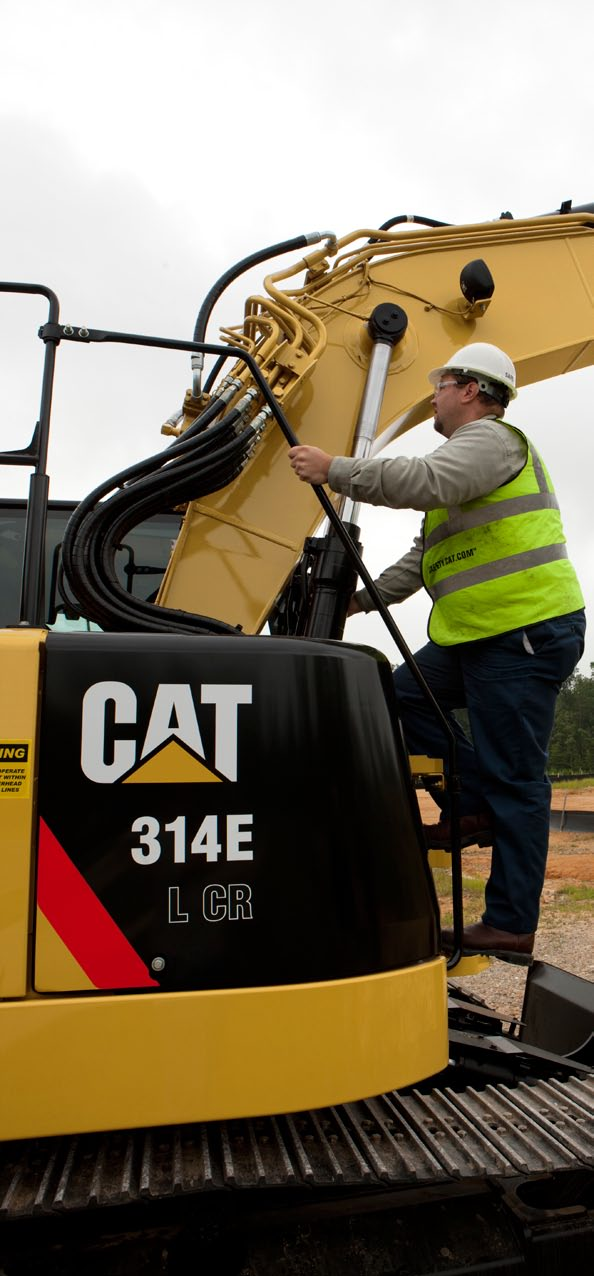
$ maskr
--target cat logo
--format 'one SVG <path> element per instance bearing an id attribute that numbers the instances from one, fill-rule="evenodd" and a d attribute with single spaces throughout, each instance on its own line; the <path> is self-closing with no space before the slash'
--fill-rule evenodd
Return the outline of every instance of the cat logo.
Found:
<path id="1" fill-rule="evenodd" d="M 104 681 L 92 685 L 85 693 L 82 707 L 81 768 L 87 778 L 96 784 L 170 782 L 216 782 L 237 780 L 239 707 L 252 704 L 252 687 L 248 684 L 201 684 L 199 704 L 208 707 L 201 712 L 214 715 L 214 753 L 209 767 L 206 762 L 196 702 L 189 683 L 167 683 L 158 685 L 145 732 L 139 725 L 137 696 L 129 684 L 118 681 Z M 130 725 L 138 728 L 137 736 L 131 738 Z M 126 727 L 125 733 L 118 734 L 119 727 Z"/>

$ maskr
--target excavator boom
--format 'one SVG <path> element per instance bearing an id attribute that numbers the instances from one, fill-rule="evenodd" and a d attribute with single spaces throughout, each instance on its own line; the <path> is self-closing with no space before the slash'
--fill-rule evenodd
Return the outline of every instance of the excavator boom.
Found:
<path id="1" fill-rule="evenodd" d="M 247 300 L 243 325 L 224 334 L 254 354 L 300 442 L 318 446 L 334 455 L 351 455 L 373 348 L 368 322 L 377 305 L 397 305 L 406 312 L 407 328 L 392 353 L 372 450 L 376 450 L 430 415 L 429 370 L 444 363 L 457 348 L 474 340 L 490 342 L 507 350 L 516 365 L 520 386 L 589 366 L 594 360 L 594 213 L 586 212 L 456 227 L 408 228 L 397 231 L 358 230 L 320 249 L 265 280 L 265 295 Z M 322 512 L 309 485 L 297 485 L 286 461 L 286 440 L 271 419 L 237 483 L 190 504 L 158 599 L 162 605 L 211 615 L 256 634 L 267 620 L 302 551 L 304 540 L 316 530 Z M 476 262 L 486 264 L 495 288 L 490 296 L 472 298 Z M 232 369 L 240 384 L 231 405 L 252 385 L 244 365 Z M 190 395 L 184 426 L 196 415 Z M 265 405 L 256 397 L 252 410 L 256 415 Z"/>

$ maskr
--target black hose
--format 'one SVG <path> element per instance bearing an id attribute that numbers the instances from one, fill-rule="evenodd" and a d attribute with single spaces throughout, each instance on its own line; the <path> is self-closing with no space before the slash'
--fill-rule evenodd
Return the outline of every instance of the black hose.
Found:
<path id="1" fill-rule="evenodd" d="M 96 488 L 74 512 L 66 530 L 63 547 L 64 571 L 68 585 L 85 615 L 108 629 L 160 632 L 237 633 L 237 628 L 212 618 L 161 607 L 135 599 L 120 586 L 115 569 L 115 556 L 122 539 L 138 523 L 167 506 L 198 499 L 229 484 L 240 473 L 254 441 L 254 431 L 249 428 L 239 435 L 234 434 L 239 411 L 233 408 L 223 419 L 202 434 L 204 415 L 178 440 L 166 450 L 122 471 Z"/>
<path id="2" fill-rule="evenodd" d="M 133 526 L 166 505 L 186 499 L 194 499 L 230 482 L 241 466 L 249 441 L 233 439 L 226 449 L 219 449 L 217 459 L 201 471 L 202 481 L 196 479 L 196 457 L 183 464 L 179 460 L 174 472 L 168 467 L 164 472 L 144 477 L 132 487 L 124 488 L 95 508 L 90 508 L 68 528 L 64 559 L 68 582 L 87 613 L 104 625 L 109 619 L 109 628 L 119 627 L 124 618 L 116 605 L 112 615 L 112 596 L 122 592 L 111 562 L 121 539 Z M 171 612 L 150 606 L 149 613 L 142 607 L 143 615 L 151 620 L 150 629 L 170 629 Z M 127 618 L 138 611 L 138 602 L 125 593 L 123 603 Z M 208 621 L 206 629 L 227 632 L 231 627 Z M 192 616 L 189 628 L 204 627 Z M 182 627 L 186 630 L 189 623 L 185 620 Z M 137 618 L 133 628 L 139 628 Z"/>
<path id="3" fill-rule="evenodd" d="M 208 404 L 194 421 L 192 421 L 183 434 L 183 440 L 197 433 L 203 432 L 220 413 L 225 406 L 225 400 L 219 397 L 214 397 Z M 175 448 L 175 442 L 169 446 Z"/>
<path id="4" fill-rule="evenodd" d="M 195 325 L 193 338 L 195 342 L 203 341 L 209 319 L 215 304 L 226 288 L 237 278 L 253 266 L 257 265 L 273 257 L 277 256 L 306 247 L 311 241 L 307 236 L 301 235 L 289 240 L 278 243 L 262 249 L 241 260 L 225 272 L 212 287 L 201 305 Z"/>
<path id="5" fill-rule="evenodd" d="M 409 223 L 413 223 L 435 228 L 451 225 L 452 224 L 415 214 L 402 214 L 387 220 L 378 229 L 386 231 L 396 224 Z"/>
<path id="6" fill-rule="evenodd" d="M 412 223 L 435 228 L 451 225 L 450 223 L 440 221 L 415 214 L 402 214 L 389 219 L 377 228 L 382 231 L 386 231 L 399 224 L 408 223 Z M 367 242 L 370 244 L 384 242 L 372 236 Z"/>
<path id="7" fill-rule="evenodd" d="M 203 388 L 205 394 L 209 393 L 211 388 L 222 369 L 226 361 L 228 356 L 224 355 L 220 355 L 210 371 Z"/>

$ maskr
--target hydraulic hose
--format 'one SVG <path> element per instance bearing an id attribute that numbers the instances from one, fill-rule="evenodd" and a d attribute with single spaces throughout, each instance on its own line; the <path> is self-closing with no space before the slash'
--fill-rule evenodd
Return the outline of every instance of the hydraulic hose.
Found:
<path id="1" fill-rule="evenodd" d="M 204 385 L 204 393 L 208 394 L 222 369 L 226 361 L 227 357 L 226 355 L 219 356 L 209 373 Z"/>
<path id="2" fill-rule="evenodd" d="M 239 411 L 234 409 L 204 434 L 195 434 L 201 419 L 166 451 L 124 470 L 95 489 L 75 511 L 66 530 L 63 547 L 64 571 L 68 586 L 85 614 L 107 629 L 161 632 L 238 633 L 237 629 L 213 618 L 163 608 L 133 598 L 119 583 L 115 569 L 115 555 L 124 536 L 137 524 L 166 506 L 198 499 L 229 484 L 240 473 L 257 434 L 250 426 L 238 436 L 235 432 Z"/>
<path id="3" fill-rule="evenodd" d="M 301 235 L 261 249 L 241 260 L 224 272 L 211 288 L 200 308 L 195 325 L 193 339 L 196 343 L 204 341 L 207 325 L 214 306 L 222 294 L 231 283 L 249 269 L 275 256 L 304 248 L 313 242 L 317 242 L 321 236 L 314 236 Z"/>
<path id="4" fill-rule="evenodd" d="M 437 228 L 450 225 L 452 224 L 415 214 L 401 214 L 389 219 L 377 228 L 382 231 L 389 231 L 393 226 L 405 223 L 423 225 L 432 228 Z M 370 244 L 383 242 L 373 237 L 366 241 Z"/>
<path id="5" fill-rule="evenodd" d="M 142 625 L 151 629 L 170 629 L 173 616 L 167 610 L 140 604 L 119 587 L 113 564 L 116 550 L 123 536 L 141 520 L 169 504 L 196 498 L 231 482 L 240 468 L 251 439 L 233 439 L 195 473 L 200 457 L 193 456 L 184 464 L 180 458 L 174 467 L 167 466 L 164 471 L 143 477 L 131 487 L 126 487 L 96 507 L 88 508 L 68 530 L 64 556 L 65 570 L 69 584 L 87 613 L 107 627 L 139 627 L 139 609 L 143 615 Z M 227 632 L 231 627 L 202 618 L 203 623 L 193 617 L 182 622 L 182 629 L 201 627 L 211 631 Z"/>
<path id="6" fill-rule="evenodd" d="M 436 228 L 450 225 L 452 224 L 415 214 L 402 214 L 389 219 L 377 229 L 384 231 L 390 230 L 394 225 L 405 223 L 411 223 L 428 226 L 432 228 Z"/>
<path id="7" fill-rule="evenodd" d="M 193 342 L 203 342 L 210 317 L 214 306 L 228 286 L 249 269 L 276 256 L 303 249 L 312 244 L 320 242 L 323 238 L 330 237 L 330 233 L 324 234 L 312 232 L 263 248 L 244 258 L 224 272 L 211 288 L 201 305 L 195 324 Z M 193 354 L 191 364 L 195 375 L 193 389 L 194 396 L 198 398 L 201 391 L 200 376 L 204 363 L 204 356 L 200 354 Z M 216 374 L 214 368 L 208 383 L 210 387 Z"/>

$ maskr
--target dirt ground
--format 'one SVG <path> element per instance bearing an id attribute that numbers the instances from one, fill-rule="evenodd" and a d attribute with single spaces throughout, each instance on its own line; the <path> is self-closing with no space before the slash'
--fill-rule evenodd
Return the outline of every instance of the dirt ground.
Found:
<path id="1" fill-rule="evenodd" d="M 594 978 L 594 833 L 551 830 L 546 877 L 541 903 L 541 916 L 535 946 L 535 957 L 589 980 Z M 483 999 L 500 1014 L 520 1018 L 526 975 L 526 969 L 494 960 L 487 970 L 478 975 L 452 981 Z M 554 789 L 552 809 L 562 810 L 565 799 L 566 809 L 594 811 L 594 787 L 578 791 Z M 487 879 L 491 855 L 488 849 L 468 848 L 463 851 L 463 877 L 477 881 Z M 480 889 L 465 893 L 465 912 L 469 921 L 479 920 L 483 906 Z M 423 823 L 434 823 L 438 817 L 438 810 L 429 795 L 421 791 L 418 795 Z M 446 912 L 451 905 L 441 883 L 438 889 L 442 910 Z"/>

